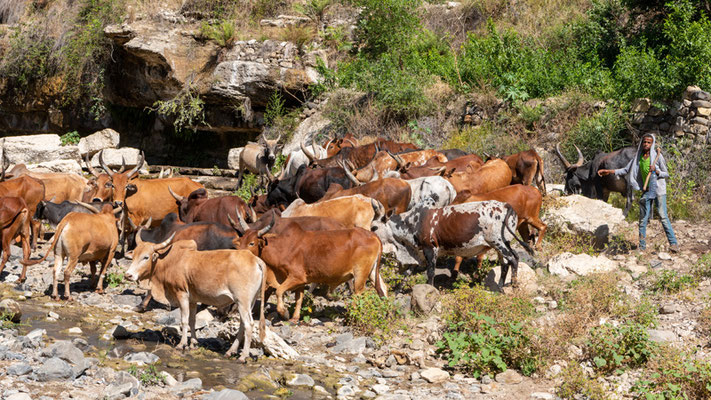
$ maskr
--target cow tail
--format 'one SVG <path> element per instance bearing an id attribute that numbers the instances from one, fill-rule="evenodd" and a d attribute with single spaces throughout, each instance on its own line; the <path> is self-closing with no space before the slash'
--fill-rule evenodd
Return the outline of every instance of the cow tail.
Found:
<path id="1" fill-rule="evenodd" d="M 66 224 L 63 220 L 56 230 L 54 236 L 53 241 L 50 247 L 43 258 L 36 260 L 22 260 L 19 262 L 25 266 L 29 266 L 38 264 L 46 260 L 49 255 L 54 249 L 57 243 Z"/>
<path id="2" fill-rule="evenodd" d="M 265 302 L 266 281 L 267 273 L 267 267 L 265 263 L 259 259 L 261 262 L 262 272 L 261 295 L 260 308 L 259 331 L 259 337 L 261 342 L 263 342 L 265 338 L 266 332 L 265 318 L 264 314 Z"/>
<path id="3" fill-rule="evenodd" d="M 8 223 L 3 226 L 0 226 L 0 230 L 2 230 L 12 225 L 18 218 L 18 217 L 24 213 L 25 215 L 24 219 L 26 220 L 27 208 L 23 208 L 23 209 L 10 219 Z"/>
<path id="4" fill-rule="evenodd" d="M 539 155 L 537 165 L 537 174 L 539 174 L 541 178 L 542 184 L 543 182 L 542 194 L 545 196 L 547 193 L 546 184 L 544 175 L 544 171 L 543 162 Z"/>
<path id="5" fill-rule="evenodd" d="M 512 207 L 508 205 L 507 209 L 507 213 L 504 219 L 504 226 L 502 229 L 502 239 L 504 236 L 504 227 L 510 232 L 519 244 L 521 244 L 528 253 L 532 256 L 534 255 L 534 251 L 529 245 L 519 238 L 516 234 L 511 228 L 508 223 L 511 217 L 517 217 Z"/>

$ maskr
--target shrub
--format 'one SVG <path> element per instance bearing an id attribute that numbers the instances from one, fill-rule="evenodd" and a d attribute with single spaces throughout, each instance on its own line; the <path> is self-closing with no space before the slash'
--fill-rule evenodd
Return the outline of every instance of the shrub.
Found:
<path id="1" fill-rule="evenodd" d="M 77 131 L 71 131 L 73 132 L 68 132 L 61 136 L 60 137 L 61 144 L 62 146 L 71 145 L 75 145 L 79 143 L 80 139 L 80 137 Z"/>
<path id="2" fill-rule="evenodd" d="M 420 22 L 417 9 L 421 2 L 420 0 L 356 0 L 354 4 L 363 8 L 356 27 L 356 37 L 364 54 L 374 57 L 394 51 L 406 51 L 412 37 L 421 30 Z"/>
<path id="3" fill-rule="evenodd" d="M 473 288 L 463 287 L 455 289 L 445 300 L 445 320 L 448 324 L 448 328 L 443 334 L 443 340 L 437 343 L 438 351 L 448 360 L 450 367 L 459 368 L 477 377 L 515 367 L 528 376 L 536 371 L 542 363 L 544 353 L 539 343 L 538 335 L 529 322 L 534 314 L 534 306 L 529 300 L 518 293 L 511 295 L 501 295 L 492 293 L 479 286 Z"/>
<path id="4" fill-rule="evenodd" d="M 302 26 L 290 25 L 283 29 L 281 35 L 282 40 L 294 43 L 300 53 L 304 53 L 304 46 L 310 41 L 314 39 L 315 35 L 313 28 L 309 26 Z"/>
<path id="5" fill-rule="evenodd" d="M 653 400 L 674 399 L 696 399 L 709 398 L 711 394 L 711 365 L 707 360 L 697 359 L 692 355 L 685 352 L 669 348 L 663 348 L 648 363 L 648 369 L 642 374 L 642 378 L 635 383 L 631 390 L 636 398 Z"/>
<path id="6" fill-rule="evenodd" d="M 465 127 L 453 132 L 446 144 L 446 148 L 458 148 L 476 154 L 506 155 L 516 153 L 531 148 L 522 137 L 509 133 L 498 126 L 490 122 L 485 122 L 475 127 Z"/>
<path id="7" fill-rule="evenodd" d="M 692 270 L 692 275 L 698 279 L 711 278 L 711 253 L 706 253 L 701 256 L 698 260 L 694 266 Z"/>
<path id="8" fill-rule="evenodd" d="M 112 272 L 108 272 L 105 277 L 105 281 L 108 286 L 108 287 L 113 288 L 117 287 L 123 283 L 124 281 L 124 275 L 121 273 Z"/>
<path id="9" fill-rule="evenodd" d="M 310 19 L 319 26 L 322 20 L 327 7 L 332 3 L 332 0 L 308 0 L 303 4 L 298 3 L 293 6 L 296 11 L 304 15 Z"/>
<path id="10" fill-rule="evenodd" d="M 234 41 L 235 33 L 235 28 L 234 24 L 228 21 L 221 21 L 221 22 L 210 24 L 212 23 L 204 22 L 201 24 L 200 33 L 203 37 L 213 41 L 222 47 L 231 47 Z"/>
<path id="11" fill-rule="evenodd" d="M 604 374 L 615 372 L 619 373 L 624 369 L 630 367 L 637 367 L 645 365 L 652 356 L 655 344 L 649 338 L 646 328 L 641 325 L 628 321 L 616 327 L 606 323 L 592 329 L 590 333 L 590 337 L 586 345 L 588 356 L 597 371 Z"/>
<path id="12" fill-rule="evenodd" d="M 145 368 L 141 369 L 134 365 L 127 370 L 127 372 L 135 377 L 139 380 L 141 384 L 148 386 L 155 385 L 165 382 L 165 375 L 161 372 L 157 371 L 155 365 L 150 365 Z"/>
<path id="13" fill-rule="evenodd" d="M 205 117 L 204 102 L 197 93 L 194 92 L 190 84 L 172 99 L 164 101 L 160 100 L 155 102 L 149 110 L 156 113 L 173 119 L 173 126 L 177 135 L 187 139 L 194 135 L 196 127 L 205 123 Z"/>
<path id="14" fill-rule="evenodd" d="M 392 297 L 380 297 L 372 290 L 368 290 L 360 294 L 352 296 L 347 302 L 346 306 L 346 310 L 345 322 L 356 330 L 365 333 L 373 335 L 373 339 L 378 343 L 382 343 L 391 333 L 397 326 L 396 322 L 400 317 L 398 309 Z"/>
<path id="15" fill-rule="evenodd" d="M 580 119 L 577 125 L 567 136 L 561 148 L 570 150 L 564 154 L 570 160 L 577 160 L 577 154 L 574 149 L 573 145 L 578 146 L 587 161 L 591 161 L 598 152 L 610 152 L 632 144 L 631 138 L 626 135 L 626 127 L 627 117 L 620 106 L 608 105 L 604 109 L 589 117 L 585 117 Z"/>
<path id="16" fill-rule="evenodd" d="M 578 363 L 574 363 L 563 371 L 561 375 L 562 379 L 562 383 L 556 389 L 556 395 L 563 399 L 568 400 L 583 398 L 591 400 L 604 400 L 608 399 L 607 390 L 596 380 L 587 376 Z"/>
<path id="17" fill-rule="evenodd" d="M 694 285 L 696 281 L 691 275 L 681 274 L 674 270 L 662 270 L 657 273 L 653 274 L 653 280 L 650 284 L 648 289 L 654 293 L 659 293 L 668 294 L 677 293 Z"/>
<path id="18" fill-rule="evenodd" d="M 9 87 L 15 87 L 14 94 L 22 97 L 28 94 L 30 88 L 37 83 L 41 82 L 51 76 L 57 68 L 57 61 L 52 55 L 53 41 L 36 26 L 25 26 L 21 25 L 13 28 L 9 36 L 9 45 L 0 62 L 0 75 L 8 79 Z"/>

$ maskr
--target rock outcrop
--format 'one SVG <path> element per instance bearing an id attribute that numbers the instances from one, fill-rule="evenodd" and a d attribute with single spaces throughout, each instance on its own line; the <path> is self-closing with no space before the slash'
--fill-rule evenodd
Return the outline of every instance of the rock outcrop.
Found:
<path id="1" fill-rule="evenodd" d="M 566 252 L 554 256 L 548 263 L 548 269 L 551 274 L 564 278 L 573 278 L 577 276 L 583 276 L 595 273 L 610 272 L 618 269 L 617 263 L 602 255 L 596 256 L 591 256 L 587 254 L 574 254 Z"/>
<path id="2" fill-rule="evenodd" d="M 579 195 L 572 195 L 559 198 L 547 206 L 544 219 L 548 225 L 548 229 L 552 229 L 576 235 L 583 235 L 590 238 L 598 246 L 602 246 L 607 243 L 612 236 L 625 233 L 628 227 L 621 209 L 615 207 L 603 201 L 589 198 Z"/>

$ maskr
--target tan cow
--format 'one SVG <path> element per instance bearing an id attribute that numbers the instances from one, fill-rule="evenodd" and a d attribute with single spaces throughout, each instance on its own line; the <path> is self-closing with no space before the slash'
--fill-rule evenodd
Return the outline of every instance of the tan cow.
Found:
<path id="1" fill-rule="evenodd" d="M 428 149 L 398 154 L 393 154 L 388 151 L 381 151 L 377 153 L 375 157 L 369 164 L 362 168 L 353 172 L 353 175 L 361 182 L 367 182 L 384 177 L 387 172 L 397 170 L 400 168 L 408 168 L 421 166 L 427 163 L 431 160 L 437 160 L 438 163 L 443 164 L 449 160 L 441 153 L 435 150 Z"/>
<path id="2" fill-rule="evenodd" d="M 477 194 L 489 192 L 509 185 L 512 178 L 512 174 L 507 164 L 503 160 L 495 159 L 487 162 L 479 168 L 475 162 L 470 163 L 466 170 L 461 172 L 455 172 L 444 176 L 454 187 L 458 194 L 466 190 L 473 194 Z"/>
<path id="3" fill-rule="evenodd" d="M 137 245 L 131 265 L 124 276 L 133 281 L 150 279 L 152 297 L 160 302 L 180 307 L 182 336 L 177 348 L 184 348 L 189 345 L 187 328 L 190 327 L 191 338 L 190 342 L 197 341 L 195 330 L 195 319 L 198 303 L 211 305 L 221 308 L 236 303 L 240 317 L 240 329 L 237 338 L 226 353 L 227 356 L 235 354 L 239 345 L 240 337 L 244 337 L 244 344 L 239 361 L 244 362 L 249 355 L 253 326 L 251 311 L 261 287 L 262 299 L 264 294 L 266 265 L 262 260 L 245 250 L 227 250 L 197 251 L 196 241 L 188 240 L 172 242 L 174 234 L 162 243 L 157 244 L 141 241 L 140 230 L 136 237 Z M 260 338 L 264 337 L 265 330 L 262 300 L 260 312 Z"/>
<path id="4" fill-rule="evenodd" d="M 2 246 L 0 250 L 2 257 L 0 260 L 0 273 L 2 272 L 7 261 L 10 255 L 10 246 L 13 240 L 20 235 L 22 245 L 23 257 L 26 261 L 30 256 L 30 243 L 29 245 L 30 233 L 29 214 L 26 202 L 21 197 L 0 197 L 0 242 Z M 24 282 L 26 274 L 26 266 L 24 266 L 19 280 Z"/>
<path id="5" fill-rule="evenodd" d="M 103 279 L 106 269 L 113 259 L 115 250 L 118 244 L 118 234 L 115 213 L 119 213 L 121 209 L 114 210 L 111 205 L 105 204 L 100 213 L 88 204 L 80 203 L 95 214 L 88 214 L 73 212 L 64 217 L 58 226 L 52 244 L 43 258 L 31 261 L 21 261 L 25 266 L 37 264 L 43 261 L 54 251 L 53 284 L 52 298 L 59 301 L 58 288 L 58 280 L 64 258 L 68 258 L 69 260 L 64 272 L 64 292 L 66 300 L 73 300 L 70 291 L 70 275 L 78 262 L 89 262 L 91 267 L 92 283 L 97 293 L 103 293 Z M 96 261 L 101 261 L 102 267 L 97 280 L 96 273 Z"/>
<path id="6" fill-rule="evenodd" d="M 340 197 L 312 204 L 307 204 L 301 199 L 295 200 L 286 210 L 282 212 L 281 217 L 299 217 L 303 216 L 326 217 L 332 218 L 342 223 L 344 226 L 349 228 L 358 227 L 369 230 L 373 219 L 379 218 L 385 214 L 383 207 L 379 202 L 371 198 L 361 195 L 352 195 L 350 196 Z"/>
<path id="7" fill-rule="evenodd" d="M 87 186 L 87 179 L 76 174 L 68 173 L 58 173 L 54 172 L 44 173 L 29 171 L 24 164 L 18 164 L 6 173 L 7 178 L 13 178 L 25 175 L 36 179 L 42 182 L 45 188 L 44 201 L 51 201 L 57 203 L 64 201 L 81 201 Z"/>

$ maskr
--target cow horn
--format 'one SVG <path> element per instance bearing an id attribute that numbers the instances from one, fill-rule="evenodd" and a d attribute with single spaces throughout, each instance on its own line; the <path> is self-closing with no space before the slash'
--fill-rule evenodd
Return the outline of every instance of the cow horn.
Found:
<path id="1" fill-rule="evenodd" d="M 309 152 L 304 143 L 303 141 L 304 140 L 300 141 L 300 145 L 301 149 L 309 160 L 311 162 L 313 162 L 315 158 L 314 155 Z"/>
<path id="2" fill-rule="evenodd" d="M 117 215 L 123 211 L 123 207 L 119 207 L 115 209 L 114 208 L 113 213 L 115 215 Z"/>
<path id="3" fill-rule="evenodd" d="M 85 156 L 85 163 L 88 171 L 94 176 L 98 178 L 100 174 L 92 167 L 89 158 L 89 153 L 87 152 Z"/>
<path id="4" fill-rule="evenodd" d="M 328 151 L 328 148 L 331 143 L 335 140 L 335 135 L 333 138 L 329 137 L 329 140 L 324 147 L 325 150 Z"/>
<path id="5" fill-rule="evenodd" d="M 389 154 L 397 163 L 399 167 L 400 168 L 404 168 L 406 164 L 402 159 L 400 156 L 393 154 L 388 150 L 386 150 L 387 154 Z"/>
<path id="6" fill-rule="evenodd" d="M 79 201 L 78 201 L 75 203 L 82 206 L 85 208 L 90 211 L 94 214 L 98 214 L 99 212 L 94 207 L 89 204 Z"/>
<path id="7" fill-rule="evenodd" d="M 126 165 L 124 156 L 122 154 L 122 165 L 118 173 L 123 173 L 125 171 Z"/>
<path id="8" fill-rule="evenodd" d="M 347 177 L 350 181 L 356 185 L 362 185 L 362 184 L 350 171 L 343 163 L 339 161 L 339 165 L 344 171 Z"/>
<path id="9" fill-rule="evenodd" d="M 256 213 L 254 209 L 251 205 L 248 205 L 248 207 L 250 211 L 250 215 L 253 223 L 257 221 L 258 218 Z"/>
<path id="10" fill-rule="evenodd" d="M 170 193 L 175 199 L 177 201 L 183 201 L 184 199 L 184 197 L 182 196 L 180 196 L 174 193 L 170 187 L 168 187 L 168 189 Z"/>
<path id="11" fill-rule="evenodd" d="M 555 147 L 557 155 L 563 164 L 566 170 L 571 168 L 571 164 L 569 162 L 562 154 L 560 150 L 560 143 L 557 143 Z"/>
<path id="12" fill-rule="evenodd" d="M 152 223 L 152 217 L 149 217 L 149 218 L 145 224 L 143 225 L 141 226 L 146 229 L 150 228 L 150 227 Z"/>
<path id="13" fill-rule="evenodd" d="M 349 141 L 354 147 L 358 146 L 356 142 L 349 138 L 345 138 L 342 140 L 347 141 Z M 376 145 L 376 150 L 377 148 L 377 143 Z"/>
<path id="14" fill-rule="evenodd" d="M 258 238 L 262 238 L 261 237 L 272 229 L 275 223 L 275 217 L 273 213 L 272 214 L 272 218 L 270 223 L 266 226 L 260 230 L 259 230 L 257 234 Z"/>
<path id="15" fill-rule="evenodd" d="M 239 224 L 238 226 L 242 229 L 242 232 L 245 232 L 250 229 L 249 225 L 246 222 L 240 211 L 236 206 L 235 209 L 237 217 Z"/>
<path id="16" fill-rule="evenodd" d="M 158 179 L 162 179 L 163 177 L 164 171 L 164 167 L 161 167 L 160 173 L 159 174 Z"/>
<path id="17" fill-rule="evenodd" d="M 356 170 L 357 169 L 356 167 L 351 160 L 347 160 L 345 161 L 347 166 L 352 170 Z"/>
<path id="18" fill-rule="evenodd" d="M 143 243 L 143 241 L 141 238 L 141 234 L 144 228 L 142 227 L 138 229 L 135 236 L 135 242 L 137 246 Z"/>
<path id="19" fill-rule="evenodd" d="M 154 251 L 158 251 L 163 249 L 169 246 L 171 243 L 176 234 L 176 232 L 174 232 L 169 238 L 162 242 L 154 246 L 153 249 Z"/>
<path id="20" fill-rule="evenodd" d="M 143 151 L 141 151 L 140 155 L 140 159 L 136 166 L 128 173 L 128 176 L 129 178 L 138 173 L 139 169 L 143 166 L 145 160 L 145 156 Z"/>
<path id="21" fill-rule="evenodd" d="M 125 215 L 126 219 L 133 230 L 135 231 L 140 228 L 132 221 L 132 219 L 126 213 Z"/>
<path id="22" fill-rule="evenodd" d="M 101 166 L 107 174 L 111 177 L 113 177 L 114 173 L 115 173 L 111 168 L 106 165 L 103 159 L 103 151 L 105 150 L 101 150 L 99 153 L 99 162 Z"/>
<path id="23" fill-rule="evenodd" d="M 574 146 L 578 154 L 578 159 L 574 165 L 572 166 L 578 167 L 582 166 L 582 165 L 584 162 L 584 157 L 580 149 L 575 145 Z"/>
<path id="24" fill-rule="evenodd" d="M 255 194 L 253 186 L 251 186 L 249 187 L 250 193 L 252 198 L 255 197 Z"/>

